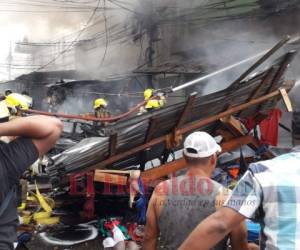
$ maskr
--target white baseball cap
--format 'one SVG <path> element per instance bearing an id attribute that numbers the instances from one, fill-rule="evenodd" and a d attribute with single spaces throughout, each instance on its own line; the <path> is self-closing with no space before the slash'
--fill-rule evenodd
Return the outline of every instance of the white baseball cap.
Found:
<path id="1" fill-rule="evenodd" d="M 214 154 L 215 153 L 220 153 L 222 150 L 220 146 L 216 142 L 214 138 L 207 133 L 205 132 L 195 132 L 191 134 L 185 139 L 183 153 L 187 156 L 193 158 L 203 158 L 208 157 Z"/>

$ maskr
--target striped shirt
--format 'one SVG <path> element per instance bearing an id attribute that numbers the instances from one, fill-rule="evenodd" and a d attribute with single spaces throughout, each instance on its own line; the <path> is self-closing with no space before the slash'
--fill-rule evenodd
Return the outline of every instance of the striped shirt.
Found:
<path id="1" fill-rule="evenodd" d="M 261 249 L 274 250 L 293 250 L 300 249 L 300 152 L 293 152 L 275 158 L 271 160 L 263 161 L 251 164 L 248 170 L 234 189 L 232 194 L 225 203 L 225 206 L 233 209 L 244 216 L 260 223 L 262 228 L 261 241 L 260 245 Z"/>

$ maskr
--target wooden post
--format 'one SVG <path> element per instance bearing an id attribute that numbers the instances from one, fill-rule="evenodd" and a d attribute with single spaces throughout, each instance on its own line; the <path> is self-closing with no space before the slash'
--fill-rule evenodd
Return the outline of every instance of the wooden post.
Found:
<path id="1" fill-rule="evenodd" d="M 116 154 L 117 146 L 117 135 L 118 137 L 117 133 L 110 136 L 109 150 L 109 153 L 110 157 L 115 155 Z"/>
<path id="2" fill-rule="evenodd" d="M 293 109 L 291 101 L 285 89 L 284 88 L 280 88 L 279 90 L 281 94 L 282 98 L 288 112 L 293 112 Z"/>

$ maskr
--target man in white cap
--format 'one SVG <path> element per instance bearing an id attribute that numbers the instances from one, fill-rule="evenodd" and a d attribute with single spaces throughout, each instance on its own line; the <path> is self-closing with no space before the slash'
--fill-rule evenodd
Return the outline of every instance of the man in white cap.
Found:
<path id="1" fill-rule="evenodd" d="M 183 153 L 187 166 L 187 172 L 185 175 L 176 177 L 161 183 L 156 187 L 149 203 L 147 214 L 147 219 L 143 249 L 145 250 L 166 249 L 177 249 L 198 224 L 207 217 L 215 212 L 218 207 L 222 206 L 224 200 L 228 191 L 219 184 L 210 178 L 216 166 L 217 160 L 217 153 L 221 152 L 221 148 L 211 136 L 205 132 L 195 132 L 188 136 L 184 143 Z M 226 249 L 226 242 L 229 237 L 231 241 L 232 249 L 248 249 L 247 240 L 247 230 L 243 222 L 227 235 L 214 249 Z M 200 246 L 202 239 L 198 240 Z"/>

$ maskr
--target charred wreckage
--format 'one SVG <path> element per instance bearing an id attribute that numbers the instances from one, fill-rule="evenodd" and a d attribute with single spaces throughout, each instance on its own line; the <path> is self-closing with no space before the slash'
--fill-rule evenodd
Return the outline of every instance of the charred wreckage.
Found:
<path id="1" fill-rule="evenodd" d="M 270 158 L 274 156 L 274 152 L 270 151 L 244 124 L 250 118 L 253 123 L 252 128 L 256 126 L 268 118 L 276 106 L 279 99 L 283 100 L 288 110 L 293 111 L 287 93 L 294 87 L 295 81 L 285 79 L 285 73 L 297 53 L 297 50 L 284 51 L 280 57 L 270 63 L 262 70 L 252 73 L 282 47 L 291 45 L 290 37 L 286 37 L 270 50 L 250 59 L 261 58 L 248 69 L 235 81 L 228 87 L 220 91 L 205 95 L 191 93 L 185 101 L 168 105 L 162 108 L 139 114 L 139 109 L 147 103 L 142 101 L 126 111 L 121 107 L 118 114 L 105 118 L 98 118 L 90 114 L 79 114 L 69 115 L 60 113 L 54 109 L 45 111 L 29 110 L 23 112 L 27 115 L 36 114 L 52 115 L 59 117 L 67 124 L 69 129 L 64 134 L 54 149 L 36 164 L 38 168 L 34 177 L 28 177 L 31 182 L 38 181 L 40 191 L 49 195 L 47 202 L 54 200 L 57 207 L 70 209 L 74 214 L 78 214 L 80 209 L 84 211 L 84 217 L 90 220 L 95 218 L 96 210 L 101 212 L 107 216 L 118 214 L 129 203 L 131 207 L 134 202 L 136 193 L 126 189 L 130 183 L 136 180 L 140 183 L 144 183 L 144 187 L 151 190 L 159 180 L 163 179 L 176 172 L 185 168 L 185 164 L 182 155 L 182 141 L 190 133 L 201 129 L 218 138 L 222 146 L 222 153 L 234 151 L 246 145 L 261 158 Z M 179 90 L 190 86 L 228 70 L 241 64 L 239 63 L 173 88 L 165 88 L 161 89 L 168 101 L 168 95 Z M 58 103 L 66 98 L 68 86 L 72 84 L 62 81 L 57 84 L 48 86 L 48 97 L 54 95 L 59 87 L 65 86 L 65 92 L 55 99 Z M 124 205 L 103 207 L 104 201 L 111 202 L 116 197 Z M 94 85 L 96 91 L 97 81 L 86 81 L 85 83 Z M 29 185 L 29 189 L 38 190 L 35 185 Z M 119 192 L 121 186 L 129 192 Z M 42 206 L 47 212 L 47 206 Z M 37 190 L 37 197 L 41 194 Z M 243 63 L 251 61 L 246 59 Z M 61 213 L 62 217 L 67 214 Z"/>

